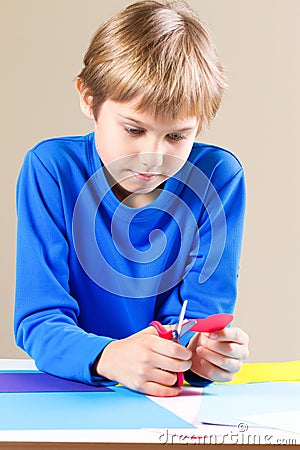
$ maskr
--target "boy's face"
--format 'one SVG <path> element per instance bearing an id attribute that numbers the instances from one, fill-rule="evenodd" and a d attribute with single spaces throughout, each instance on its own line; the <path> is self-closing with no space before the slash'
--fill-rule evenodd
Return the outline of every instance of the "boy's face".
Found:
<path id="1" fill-rule="evenodd" d="M 196 136 L 199 124 L 196 117 L 186 117 L 182 115 L 177 120 L 163 119 L 156 119 L 150 114 L 138 112 L 135 107 L 136 100 L 123 103 L 106 100 L 100 108 L 95 126 L 95 139 L 96 147 L 106 171 L 107 178 L 116 196 L 130 207 L 141 207 L 153 201 L 160 192 L 159 186 L 168 178 L 175 174 L 185 163 L 189 155 Z"/>

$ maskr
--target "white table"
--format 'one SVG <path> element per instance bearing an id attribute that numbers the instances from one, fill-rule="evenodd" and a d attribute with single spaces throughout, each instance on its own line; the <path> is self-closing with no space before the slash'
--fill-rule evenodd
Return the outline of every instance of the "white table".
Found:
<path id="1" fill-rule="evenodd" d="M 274 429 L 253 427 L 243 434 L 237 432 L 236 428 L 223 426 L 199 424 L 194 423 L 200 406 L 202 389 L 187 386 L 182 388 L 184 394 L 174 398 L 163 398 L 147 397 L 191 424 L 195 424 L 197 428 L 171 429 L 167 430 L 163 428 L 151 429 L 147 428 L 141 429 L 126 429 L 108 430 L 104 429 L 80 430 L 0 430 L 0 448 L 17 448 L 22 450 L 32 448 L 54 449 L 63 448 L 88 450 L 90 449 L 113 448 L 131 449 L 136 448 L 140 450 L 144 448 L 150 449 L 148 444 L 159 444 L 172 443 L 172 449 L 176 449 L 181 444 L 210 443 L 217 444 L 228 443 L 232 444 L 251 443 L 258 443 L 257 436 L 273 435 L 270 444 L 287 443 L 300 444 L 300 435 Z M 0 370 L 13 370 L 20 371 L 35 370 L 36 366 L 32 360 L 15 360 L 1 359 L 0 364 Z M 0 409 L 1 403 L 1 393 L 0 398 Z"/>

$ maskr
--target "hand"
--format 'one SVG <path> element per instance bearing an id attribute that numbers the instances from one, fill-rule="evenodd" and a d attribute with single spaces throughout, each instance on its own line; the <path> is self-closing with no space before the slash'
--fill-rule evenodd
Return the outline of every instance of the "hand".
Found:
<path id="1" fill-rule="evenodd" d="M 211 333 L 197 333 L 191 340 L 187 348 L 193 353 L 191 370 L 195 373 L 209 380 L 222 382 L 231 381 L 234 377 L 235 373 L 241 369 L 242 363 L 248 357 L 249 353 L 248 347 L 249 339 L 247 334 L 239 328 L 233 327 L 221 330 Z"/>
<path id="2" fill-rule="evenodd" d="M 174 386 L 177 380 L 177 372 L 183 372 L 191 368 L 191 360 L 192 354 L 190 350 L 177 343 L 163 339 L 159 337 L 155 328 L 151 326 L 125 339 L 113 341 L 105 347 L 99 359 L 95 368 L 97 373 L 105 378 L 119 382 L 131 389 L 150 395 L 161 396 L 174 396 L 178 395 L 180 391 L 180 387 Z"/>

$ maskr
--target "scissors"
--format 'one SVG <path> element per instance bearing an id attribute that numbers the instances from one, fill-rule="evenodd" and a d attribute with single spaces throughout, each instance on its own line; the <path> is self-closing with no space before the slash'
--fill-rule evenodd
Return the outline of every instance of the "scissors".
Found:
<path id="1" fill-rule="evenodd" d="M 183 325 L 184 317 L 187 305 L 187 299 L 183 303 L 180 313 L 178 323 L 176 328 L 171 330 L 167 330 L 160 322 L 156 321 L 151 321 L 150 325 L 154 326 L 158 332 L 159 337 L 176 342 L 179 342 L 179 339 L 190 330 L 197 324 L 197 320 L 192 320 L 184 324 Z M 182 386 L 184 381 L 184 375 L 181 371 L 177 375 L 177 381 L 176 386 Z"/>
<path id="2" fill-rule="evenodd" d="M 198 332 L 211 332 L 223 329 L 233 320 L 233 315 L 229 314 L 215 314 L 207 317 L 203 319 L 198 319 L 190 320 L 184 323 L 183 324 L 184 318 L 188 300 L 184 300 L 180 313 L 178 323 L 176 328 L 171 330 L 167 330 L 159 321 L 153 321 L 149 324 L 154 326 L 158 332 L 159 337 L 176 342 L 178 342 L 181 337 L 189 331 Z M 184 376 L 181 372 L 177 374 L 177 381 L 176 386 L 182 386 L 184 381 Z"/>

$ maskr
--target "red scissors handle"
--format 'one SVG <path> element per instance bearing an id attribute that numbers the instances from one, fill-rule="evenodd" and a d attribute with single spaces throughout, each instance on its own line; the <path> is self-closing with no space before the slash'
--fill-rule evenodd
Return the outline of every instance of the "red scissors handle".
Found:
<path id="1" fill-rule="evenodd" d="M 166 328 L 158 321 L 153 321 L 149 324 L 154 326 L 158 332 L 159 333 L 159 337 L 169 340 L 174 340 L 174 337 L 173 330 L 166 330 Z"/>
<path id="2" fill-rule="evenodd" d="M 177 341 L 177 337 L 178 337 L 176 330 L 166 330 L 166 329 L 160 322 L 156 321 L 153 321 L 149 324 L 154 326 L 158 332 L 161 338 L 173 341 Z M 184 375 L 182 372 L 178 372 L 180 373 L 177 373 L 177 381 L 176 386 L 182 387 L 181 386 L 183 385 L 184 381 Z"/>

